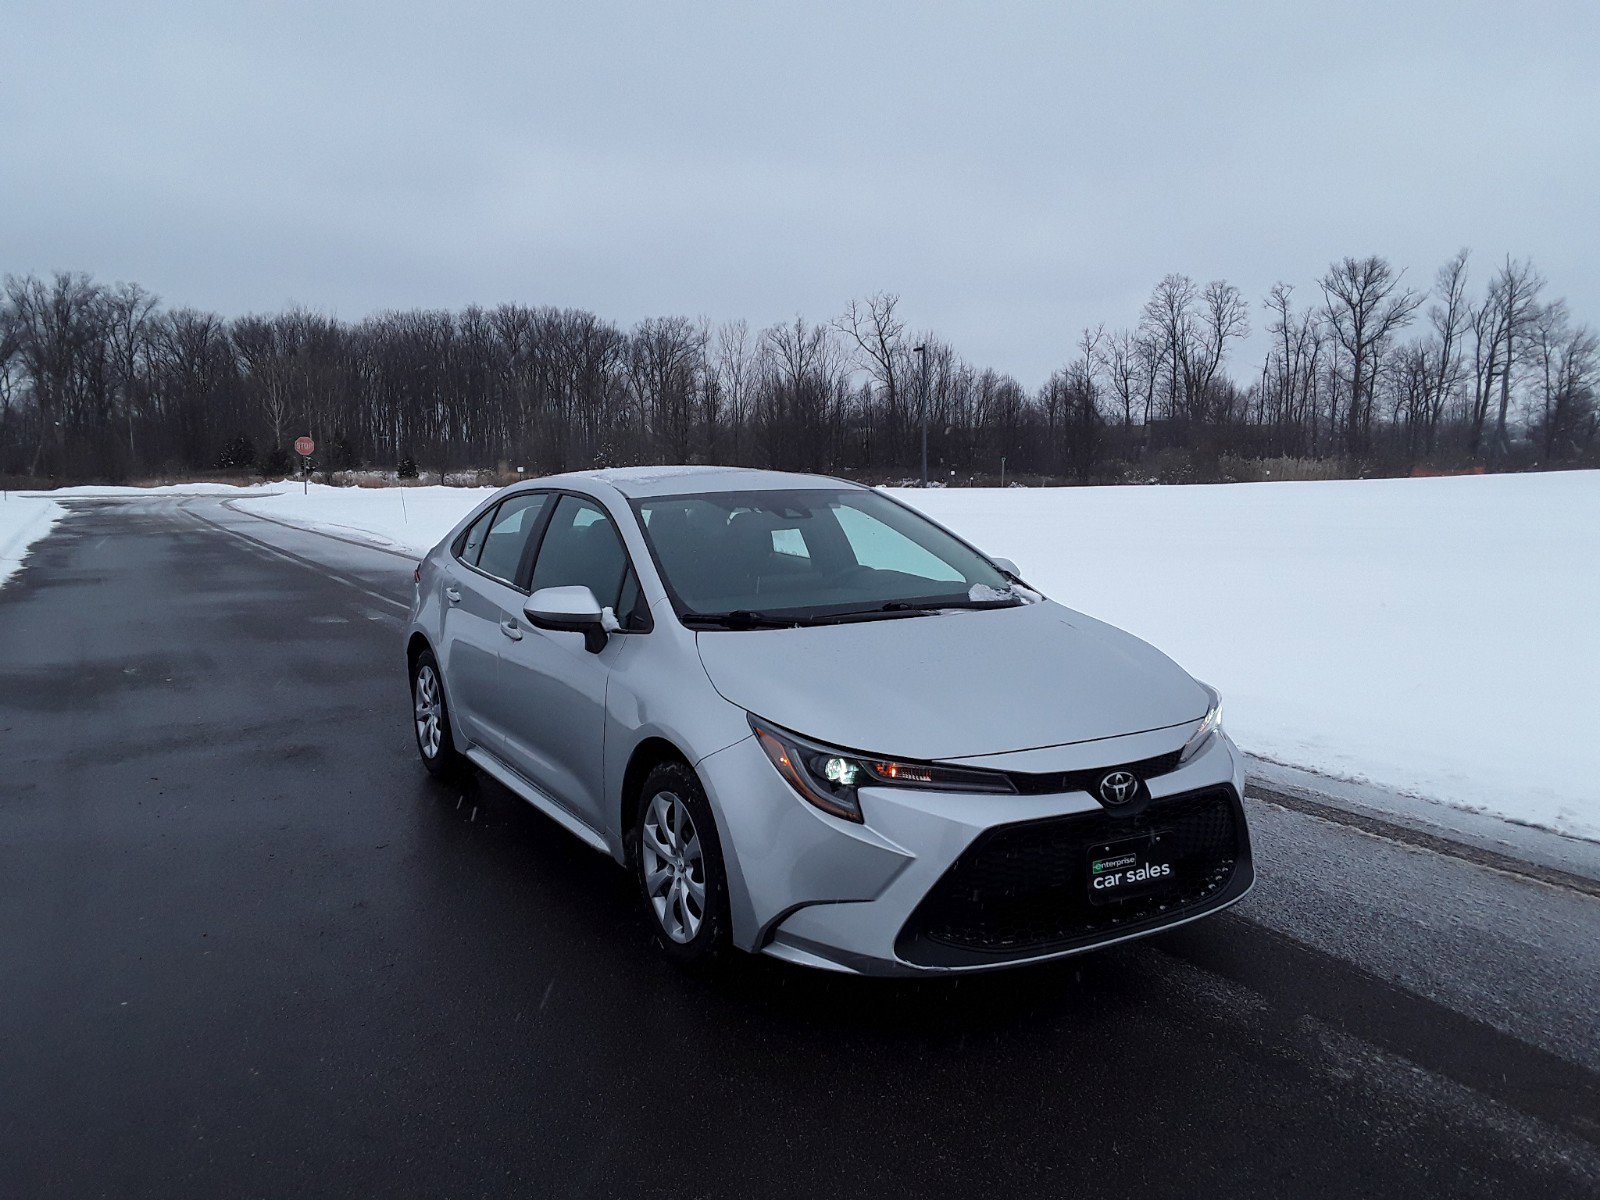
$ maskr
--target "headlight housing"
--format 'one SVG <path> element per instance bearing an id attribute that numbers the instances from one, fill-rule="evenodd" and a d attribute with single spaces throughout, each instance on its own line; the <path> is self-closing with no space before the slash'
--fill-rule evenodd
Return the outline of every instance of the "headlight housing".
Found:
<path id="1" fill-rule="evenodd" d="M 1197 730 L 1185 744 L 1180 754 L 1179 763 L 1185 763 L 1201 752 L 1221 730 L 1223 713 L 1220 697 L 1214 690 L 1208 688 L 1211 698 L 1211 704 Z"/>
<path id="2" fill-rule="evenodd" d="M 1015 793 L 1015 787 L 1005 773 L 883 758 L 818 743 L 750 716 L 750 724 L 763 751 L 781 775 L 804 800 L 827 813 L 860 824 L 863 820 L 857 791 L 862 787 L 897 787 L 927 790 L 982 793 Z"/>

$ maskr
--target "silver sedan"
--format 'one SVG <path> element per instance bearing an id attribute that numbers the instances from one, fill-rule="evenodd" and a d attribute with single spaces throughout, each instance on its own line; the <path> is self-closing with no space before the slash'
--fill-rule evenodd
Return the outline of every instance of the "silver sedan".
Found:
<path id="1" fill-rule="evenodd" d="M 669 956 L 697 963 L 731 947 L 827 969 L 876 975 L 974 971 L 1050 959 L 1185 923 L 1236 902 L 1253 883 L 1241 757 L 1222 728 L 1219 696 L 1138 638 L 1042 597 L 1007 560 L 992 558 L 883 492 L 830 478 L 745 470 L 674 467 L 592 471 L 520 483 L 485 500 L 419 563 L 406 641 L 416 734 L 424 766 L 441 776 L 473 765 L 633 872 L 656 939 Z"/>

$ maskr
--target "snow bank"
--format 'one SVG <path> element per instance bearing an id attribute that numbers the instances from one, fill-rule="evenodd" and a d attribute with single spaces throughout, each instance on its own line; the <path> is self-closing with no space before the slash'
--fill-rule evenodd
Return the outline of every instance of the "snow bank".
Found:
<path id="1" fill-rule="evenodd" d="M 421 554 L 432 548 L 470 509 L 497 489 L 430 486 L 375 488 L 342 488 L 311 484 L 308 491 L 297 483 L 280 485 L 275 495 L 242 499 L 237 506 L 241 510 L 344 537 L 353 537 L 373 544 Z"/>
<path id="2" fill-rule="evenodd" d="M 1581 836 L 1600 835 L 1600 471 L 1511 476 L 1174 487 L 905 491 L 895 493 L 991 553 L 1016 559 L 1024 577 L 1056 600 L 1119 625 L 1155 644 L 1224 694 L 1227 724 L 1242 747 L 1259 756 Z"/>
<path id="3" fill-rule="evenodd" d="M 58 488 L 47 492 L 28 493 L 31 495 L 81 499 L 172 496 L 177 495 L 220 495 L 239 496 L 272 492 L 291 485 L 287 480 L 281 483 L 266 483 L 244 486 L 216 483 L 188 483 L 152 486 L 82 485 Z"/>
<path id="4" fill-rule="evenodd" d="M 0 586 L 19 569 L 32 544 L 44 536 L 65 512 L 61 507 L 50 500 L 11 492 L 0 497 Z"/>

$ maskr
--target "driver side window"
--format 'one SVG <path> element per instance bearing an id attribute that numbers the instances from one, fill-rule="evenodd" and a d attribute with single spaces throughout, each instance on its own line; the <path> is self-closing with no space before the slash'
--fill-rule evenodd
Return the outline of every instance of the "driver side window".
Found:
<path id="1" fill-rule="evenodd" d="M 558 586 L 588 586 L 602 606 L 611 607 L 625 629 L 635 630 L 647 627 L 640 591 L 618 531 L 609 515 L 594 502 L 570 495 L 560 497 L 538 551 L 531 583 L 531 591 Z"/>

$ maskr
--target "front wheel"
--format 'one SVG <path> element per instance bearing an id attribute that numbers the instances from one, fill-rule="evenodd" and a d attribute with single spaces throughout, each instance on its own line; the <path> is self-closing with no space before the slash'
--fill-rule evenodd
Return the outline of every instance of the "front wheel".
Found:
<path id="1" fill-rule="evenodd" d="M 418 657 L 412 668 L 412 692 L 414 708 L 414 727 L 419 753 L 428 772 L 439 779 L 460 774 L 465 761 L 454 745 L 447 704 L 438 665 L 431 651 L 425 650 Z"/>
<path id="2" fill-rule="evenodd" d="M 653 768 L 644 782 L 638 820 L 633 834 L 635 870 L 656 940 L 666 955 L 681 963 L 703 963 L 719 955 L 728 943 L 730 923 L 726 881 L 715 823 L 704 791 L 694 772 L 684 763 L 666 762 Z"/>

